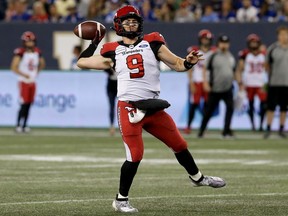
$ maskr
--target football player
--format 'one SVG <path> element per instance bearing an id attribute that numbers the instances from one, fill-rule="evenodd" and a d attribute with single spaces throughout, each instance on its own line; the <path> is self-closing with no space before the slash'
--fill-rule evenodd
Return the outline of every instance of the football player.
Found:
<path id="1" fill-rule="evenodd" d="M 117 107 L 119 128 L 123 140 L 126 152 L 126 159 L 121 168 L 119 192 L 112 204 L 115 211 L 126 212 L 138 212 L 138 210 L 130 205 L 128 199 L 128 194 L 139 165 L 143 157 L 144 149 L 142 134 L 143 129 L 165 143 L 174 153 L 180 164 L 186 169 L 193 184 L 197 186 L 208 186 L 217 188 L 225 186 L 225 181 L 218 177 L 204 176 L 199 170 L 194 160 L 187 147 L 187 143 L 181 135 L 174 122 L 170 116 L 163 109 L 168 106 L 159 100 L 160 88 L 160 80 L 159 59 L 176 71 L 180 72 L 189 70 L 200 60 L 202 55 L 192 50 L 184 59 L 177 56 L 170 51 L 165 44 L 163 36 L 157 32 L 143 35 L 143 20 L 139 12 L 135 7 L 129 5 L 121 8 L 117 11 L 114 17 L 113 29 L 115 30 L 117 35 L 122 36 L 122 41 L 110 42 L 103 45 L 99 55 L 93 55 L 94 52 L 100 40 L 97 32 L 95 38 L 86 50 L 83 51 L 78 61 L 78 67 L 102 70 L 111 68 L 115 69 L 118 83 L 118 93 L 117 91 L 118 103 Z M 142 112 L 139 105 L 139 102 L 145 105 L 147 110 Z M 155 100 L 155 104 L 147 103 Z M 152 112 L 148 112 L 150 108 L 151 107 Z"/>
<path id="2" fill-rule="evenodd" d="M 263 129 L 262 125 L 263 125 L 264 116 L 266 111 L 266 92 L 264 88 L 265 82 L 265 51 L 261 50 L 261 42 L 260 37 L 256 34 L 249 34 L 246 40 L 247 42 L 247 48 L 240 51 L 239 54 L 239 58 L 236 73 L 237 78 L 239 85 L 240 91 L 246 89 L 247 95 L 249 102 L 249 108 L 248 112 L 250 119 L 253 132 L 255 130 L 254 115 L 254 98 L 257 96 L 260 102 L 260 107 L 259 111 L 260 115 L 260 123 L 259 130 L 262 131 Z"/>
<path id="3" fill-rule="evenodd" d="M 191 124 L 194 118 L 195 112 L 198 109 L 203 113 L 201 110 L 203 110 L 206 105 L 208 94 L 205 90 L 204 92 L 203 83 L 203 69 L 205 62 L 205 60 L 203 61 L 199 61 L 192 69 L 188 71 L 189 87 L 189 110 L 187 126 L 184 132 L 188 134 L 190 134 L 191 130 Z M 187 52 L 189 53 L 193 50 L 195 50 L 202 54 L 204 59 L 207 59 L 208 59 L 211 54 L 216 50 L 216 46 L 212 46 L 213 37 L 212 33 L 208 30 L 206 29 L 202 29 L 204 30 L 199 31 L 198 36 L 199 46 L 192 46 L 188 47 Z M 204 105 L 202 109 L 199 106 L 202 98 L 203 102 L 204 100 Z"/>
<path id="4" fill-rule="evenodd" d="M 11 63 L 11 70 L 18 75 L 20 96 L 20 109 L 18 113 L 16 128 L 16 132 L 29 132 L 31 128 L 27 127 L 27 122 L 29 114 L 30 107 L 34 100 L 36 89 L 36 79 L 38 74 L 45 66 L 45 61 L 39 48 L 36 47 L 36 37 L 34 33 L 30 31 L 27 31 L 22 34 L 21 39 L 22 43 L 22 47 L 18 48 L 14 50 L 14 56 Z"/>

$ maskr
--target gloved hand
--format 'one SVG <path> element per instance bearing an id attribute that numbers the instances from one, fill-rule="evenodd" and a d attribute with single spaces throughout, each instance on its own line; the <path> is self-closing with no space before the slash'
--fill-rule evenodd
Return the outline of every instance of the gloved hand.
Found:
<path id="1" fill-rule="evenodd" d="M 104 37 L 106 35 L 101 35 L 100 36 L 101 32 L 97 30 L 95 34 L 95 36 L 93 40 L 90 42 L 93 44 L 97 47 L 98 45 Z"/>

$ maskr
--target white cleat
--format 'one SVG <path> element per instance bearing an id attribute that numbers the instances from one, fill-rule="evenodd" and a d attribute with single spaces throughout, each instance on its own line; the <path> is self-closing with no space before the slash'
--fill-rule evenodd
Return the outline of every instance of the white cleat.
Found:
<path id="1" fill-rule="evenodd" d="M 113 201 L 112 206 L 114 209 L 116 211 L 128 213 L 133 213 L 138 212 L 138 209 L 135 208 L 131 206 L 128 200 L 128 198 L 126 199 L 116 200 L 116 199 Z"/>
<path id="2" fill-rule="evenodd" d="M 31 129 L 28 127 L 24 127 L 23 130 L 23 132 L 27 133 L 31 132 Z"/>
<path id="3" fill-rule="evenodd" d="M 193 185 L 197 187 L 200 186 L 209 186 L 215 188 L 220 188 L 225 186 L 226 184 L 226 183 L 223 179 L 219 177 L 205 176 L 204 175 L 203 179 L 199 182 L 194 181 L 189 175 L 189 177 L 191 180 Z"/>
<path id="4" fill-rule="evenodd" d="M 19 126 L 18 125 L 15 129 L 15 132 L 18 133 L 22 133 L 23 132 L 23 128 Z"/>

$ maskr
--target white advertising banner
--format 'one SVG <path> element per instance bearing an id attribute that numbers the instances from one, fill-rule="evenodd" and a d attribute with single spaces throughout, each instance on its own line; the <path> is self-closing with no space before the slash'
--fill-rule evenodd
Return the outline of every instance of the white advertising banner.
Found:
<path id="1" fill-rule="evenodd" d="M 38 76 L 37 85 L 36 99 L 30 111 L 29 126 L 54 127 L 109 127 L 109 109 L 108 98 L 106 92 L 107 74 L 101 71 L 82 71 L 76 72 L 54 71 L 44 71 Z M 161 91 L 160 98 L 168 100 L 171 105 L 166 111 L 172 116 L 179 128 L 183 128 L 186 126 L 188 111 L 188 81 L 186 73 L 166 72 L 162 72 L 161 77 Z M 17 76 L 9 70 L 2 70 L 0 73 L 0 126 L 14 126 L 16 121 L 17 114 L 19 107 L 19 97 L 17 85 Z M 232 121 L 232 129 L 250 129 L 250 123 L 244 107 L 243 113 L 234 113 Z M 218 114 L 213 117 L 210 121 L 208 127 L 215 129 L 222 129 L 224 123 L 225 107 L 221 101 Z M 193 122 L 193 127 L 198 129 L 202 116 L 198 111 Z M 274 119 L 273 128 L 278 129 L 279 121 L 277 113 Z M 256 113 L 256 126 L 258 126 L 259 118 Z"/>

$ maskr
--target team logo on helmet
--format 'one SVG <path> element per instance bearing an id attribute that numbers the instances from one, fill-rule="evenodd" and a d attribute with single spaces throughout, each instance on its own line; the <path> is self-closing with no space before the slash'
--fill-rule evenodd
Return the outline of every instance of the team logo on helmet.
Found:
<path id="1" fill-rule="evenodd" d="M 213 35 L 209 30 L 205 29 L 201 30 L 198 34 L 198 38 L 200 39 L 205 38 L 212 40 L 213 39 Z"/>
<path id="2" fill-rule="evenodd" d="M 36 39 L 36 37 L 34 33 L 30 31 L 27 31 L 23 33 L 21 37 L 21 40 L 24 41 L 35 41 Z"/>
<path id="3" fill-rule="evenodd" d="M 247 42 L 256 41 L 256 42 L 260 42 L 261 41 L 260 37 L 256 34 L 251 34 L 247 36 Z"/>

